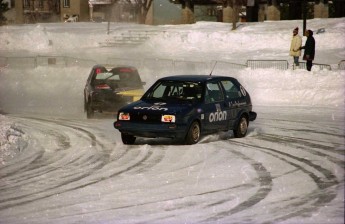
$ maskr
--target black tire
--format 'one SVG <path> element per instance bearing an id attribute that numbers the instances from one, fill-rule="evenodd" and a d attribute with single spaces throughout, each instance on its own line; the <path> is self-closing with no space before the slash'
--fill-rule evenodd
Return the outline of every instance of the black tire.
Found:
<path id="1" fill-rule="evenodd" d="M 88 105 L 87 103 L 86 108 L 87 119 L 90 119 L 94 117 L 94 111 L 89 103 Z"/>
<path id="2" fill-rule="evenodd" d="M 201 131 L 199 123 L 196 121 L 194 121 L 191 125 L 185 138 L 185 144 L 191 145 L 192 144 L 196 144 L 200 139 Z"/>
<path id="3" fill-rule="evenodd" d="M 123 144 L 130 145 L 134 144 L 135 140 L 136 140 L 136 137 L 132 135 L 126 134 L 121 133 L 121 137 Z"/>
<path id="4" fill-rule="evenodd" d="M 236 128 L 232 131 L 234 131 L 234 136 L 237 138 L 241 138 L 245 136 L 247 132 L 248 128 L 248 120 L 245 116 L 241 116 L 241 118 L 240 118 Z"/>

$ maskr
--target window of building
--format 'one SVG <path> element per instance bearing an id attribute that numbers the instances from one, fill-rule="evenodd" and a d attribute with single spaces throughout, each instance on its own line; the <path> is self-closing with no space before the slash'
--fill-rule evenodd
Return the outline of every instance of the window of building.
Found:
<path id="1" fill-rule="evenodd" d="M 30 0 L 24 0 L 24 7 L 29 7 L 30 5 Z"/>
<path id="2" fill-rule="evenodd" d="M 69 8 L 70 6 L 70 0 L 63 0 L 63 7 L 65 8 Z"/>

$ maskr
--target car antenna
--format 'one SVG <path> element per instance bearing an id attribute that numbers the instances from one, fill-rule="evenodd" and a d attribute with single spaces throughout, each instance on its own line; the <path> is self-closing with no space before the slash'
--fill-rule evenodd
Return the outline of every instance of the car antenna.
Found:
<path id="1" fill-rule="evenodd" d="M 217 61 L 216 61 L 209 75 L 210 76 L 212 76 L 212 73 L 217 63 Z"/>

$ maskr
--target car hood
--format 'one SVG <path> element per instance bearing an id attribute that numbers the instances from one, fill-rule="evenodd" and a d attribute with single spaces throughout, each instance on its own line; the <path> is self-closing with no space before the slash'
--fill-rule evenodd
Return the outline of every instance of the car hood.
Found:
<path id="1" fill-rule="evenodd" d="M 144 90 L 142 89 L 129 89 L 131 88 L 124 89 L 118 88 L 120 89 L 116 89 L 114 90 L 118 93 L 117 94 L 125 96 L 132 96 L 134 101 L 139 100 L 144 93 Z"/>
<path id="2" fill-rule="evenodd" d="M 123 108 L 124 110 L 129 111 L 145 112 L 156 113 L 165 113 L 176 114 L 185 112 L 193 108 L 193 107 L 192 103 L 188 102 L 187 101 L 182 103 L 180 102 L 166 102 L 162 101 L 144 100 L 140 100 L 130 104 Z"/>

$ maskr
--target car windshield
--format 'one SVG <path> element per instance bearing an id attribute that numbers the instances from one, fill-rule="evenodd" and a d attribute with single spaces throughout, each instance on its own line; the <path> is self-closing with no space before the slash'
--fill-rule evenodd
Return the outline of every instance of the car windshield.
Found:
<path id="1" fill-rule="evenodd" d="M 165 81 L 165 80 L 155 84 L 144 96 L 144 99 L 151 99 L 156 98 L 154 99 L 171 100 L 176 100 L 197 101 L 201 101 L 202 95 L 202 88 L 201 84 L 196 82 L 176 81 Z"/>

